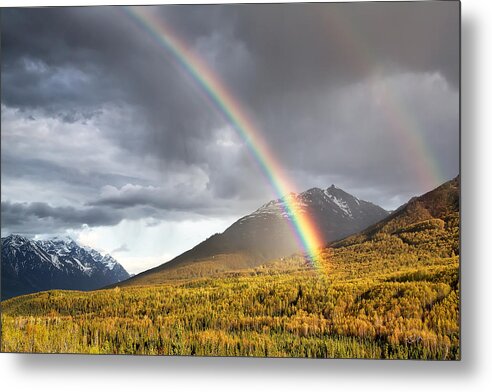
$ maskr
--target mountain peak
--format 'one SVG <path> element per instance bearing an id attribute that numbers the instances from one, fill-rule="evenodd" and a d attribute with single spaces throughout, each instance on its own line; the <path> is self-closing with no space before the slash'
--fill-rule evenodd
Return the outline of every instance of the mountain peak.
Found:
<path id="1" fill-rule="evenodd" d="M 159 277 L 165 271 L 185 265 L 192 269 L 193 263 L 210 263 L 215 271 L 217 268 L 234 269 L 255 267 L 271 259 L 288 256 L 306 250 L 293 238 L 292 221 L 296 219 L 298 214 L 308 215 L 312 224 L 316 226 L 320 236 L 320 246 L 360 231 L 386 217 L 388 212 L 374 204 L 360 200 L 333 185 L 326 189 L 314 187 L 298 194 L 292 193 L 266 203 L 250 214 L 239 219 L 222 233 L 214 235 L 170 261 L 143 273 L 135 278 L 130 285 L 140 281 L 143 276 Z"/>
<path id="2" fill-rule="evenodd" d="M 317 187 L 313 187 L 299 194 L 302 196 L 307 195 L 309 195 L 318 194 L 323 192 L 322 189 L 321 189 Z"/>
<path id="3" fill-rule="evenodd" d="M 12 233 L 6 237 L 4 238 L 16 239 L 20 239 L 27 240 L 27 238 L 26 237 L 19 234 L 13 233 Z"/>
<path id="4" fill-rule="evenodd" d="M 20 246 L 30 241 L 29 240 L 28 238 L 18 234 L 13 233 L 4 238 L 2 238 L 2 242 L 4 242 L 13 246 Z"/>
<path id="5" fill-rule="evenodd" d="M 102 255 L 92 248 L 79 246 L 71 237 L 64 236 L 43 240 L 36 240 L 16 235 L 12 235 L 2 239 L 1 257 L 2 267 L 2 299 L 12 296 L 32 292 L 54 289 L 68 289 L 89 290 L 98 288 L 127 279 L 129 275 L 125 269 L 110 255 Z"/>

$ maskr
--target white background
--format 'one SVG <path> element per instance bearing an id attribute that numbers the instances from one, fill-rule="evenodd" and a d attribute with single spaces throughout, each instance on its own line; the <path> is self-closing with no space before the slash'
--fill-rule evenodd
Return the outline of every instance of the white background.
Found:
<path id="1" fill-rule="evenodd" d="M 492 19 L 490 0 L 462 0 L 462 9 L 462 241 L 462 361 L 456 362 L 278 359 L 157 357 L 86 356 L 78 355 L 34 355 L 0 354 L 0 388 L 5 391 L 97 391 L 101 390 L 136 391 L 162 390 L 231 391 L 277 390 L 290 391 L 346 390 L 381 391 L 390 390 L 399 391 L 479 391 L 492 390 L 492 306 L 491 301 L 492 260 L 487 252 L 492 246 L 487 240 L 491 240 L 492 204 L 488 195 L 492 195 L 492 162 L 490 116 L 492 109 L 491 81 L 492 65 Z M 164 3 L 166 1 L 100 1 L 40 0 L 36 1 L 2 0 L 2 6 L 35 5 L 66 5 Z M 202 1 L 181 1 L 181 3 L 198 3 Z"/>

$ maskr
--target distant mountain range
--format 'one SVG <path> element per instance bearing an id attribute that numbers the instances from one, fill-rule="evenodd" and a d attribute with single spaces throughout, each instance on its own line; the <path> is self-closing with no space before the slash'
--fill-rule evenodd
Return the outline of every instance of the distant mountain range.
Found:
<path id="1" fill-rule="evenodd" d="M 53 289 L 93 290 L 128 279 L 130 275 L 116 260 L 109 255 L 102 255 L 94 249 L 80 246 L 70 238 L 56 238 L 49 240 L 32 240 L 19 235 L 11 235 L 1 239 L 1 296 L 2 300 L 18 295 Z"/>
<path id="2" fill-rule="evenodd" d="M 216 234 L 172 260 L 157 267 L 131 277 L 120 264 L 109 255 L 104 256 L 92 249 L 80 246 L 67 237 L 43 241 L 34 241 L 18 235 L 11 235 L 2 239 L 2 299 L 22 294 L 51 289 L 67 289 L 92 290 L 106 286 L 152 284 L 161 283 L 171 278 L 210 276 L 216 273 L 254 267 L 301 251 L 293 237 L 289 214 L 285 207 L 286 202 L 294 204 L 297 209 L 313 218 L 326 244 L 335 247 L 342 247 L 371 240 L 381 234 L 393 234 L 403 230 L 418 230 L 411 226 L 423 222 L 432 225 L 444 224 L 433 219 L 443 219 L 447 222 L 459 213 L 459 176 L 420 197 L 415 197 L 391 213 L 374 204 L 359 199 L 333 185 L 326 189 L 313 188 L 299 194 L 291 194 L 283 198 L 268 202 L 252 213 L 239 219 L 221 234 Z M 453 252 L 459 252 L 459 243 L 453 245 Z"/>
<path id="3" fill-rule="evenodd" d="M 193 269 L 192 275 L 206 275 L 211 271 L 230 270 L 253 267 L 272 259 L 287 256 L 302 250 L 294 239 L 290 222 L 291 218 L 286 211 L 285 206 L 287 202 L 295 205 L 296 209 L 311 217 L 320 231 L 326 244 L 358 232 L 388 216 L 389 212 L 374 204 L 357 198 L 332 184 L 328 189 L 313 188 L 298 194 L 292 193 L 283 198 L 268 202 L 252 213 L 241 218 L 220 234 L 216 234 L 171 261 L 131 278 L 136 282 L 143 278 L 147 281 L 151 275 L 172 269 L 182 268 Z"/>

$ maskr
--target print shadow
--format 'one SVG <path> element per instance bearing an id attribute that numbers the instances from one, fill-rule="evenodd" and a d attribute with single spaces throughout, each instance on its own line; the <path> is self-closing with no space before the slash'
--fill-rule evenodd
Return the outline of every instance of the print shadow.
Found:
<path id="1" fill-rule="evenodd" d="M 428 379 L 443 377 L 460 379 L 464 376 L 469 377 L 477 372 L 477 361 L 479 346 L 479 335 L 474 331 L 477 324 L 479 287 L 475 284 L 478 280 L 478 235 L 477 230 L 480 213 L 474 199 L 478 193 L 477 187 L 480 180 L 477 175 L 479 162 L 477 154 L 479 140 L 475 117 L 477 87 L 476 58 L 476 23 L 468 18 L 462 18 L 461 130 L 461 158 L 462 192 L 461 204 L 462 220 L 461 282 L 462 288 L 462 360 L 457 362 L 419 361 L 339 360 L 281 359 L 245 358 L 150 357 L 138 356 L 94 356 L 82 355 L 12 354 L 12 359 L 19 372 L 34 376 L 41 374 L 62 372 L 71 374 L 76 379 L 80 374 L 91 375 L 121 376 L 125 374 L 140 375 L 152 374 L 160 377 L 186 375 L 192 372 L 195 377 L 214 375 L 218 377 L 224 375 L 228 378 L 246 376 L 259 378 L 280 376 L 299 377 L 317 376 L 326 379 L 333 377 L 364 377 L 368 380 L 384 378 L 386 382 L 401 381 L 401 377 L 421 377 Z"/>

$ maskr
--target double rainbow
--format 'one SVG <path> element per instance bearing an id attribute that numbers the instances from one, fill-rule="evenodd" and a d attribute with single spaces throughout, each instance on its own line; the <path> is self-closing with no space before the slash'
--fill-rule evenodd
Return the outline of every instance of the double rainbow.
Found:
<path id="1" fill-rule="evenodd" d="M 298 208 L 294 200 L 289 195 L 295 188 L 267 145 L 261 133 L 252 120 L 246 113 L 239 101 L 233 96 L 224 84 L 204 62 L 160 19 L 151 12 L 147 12 L 146 7 L 124 7 L 125 11 L 138 25 L 152 36 L 158 45 L 171 55 L 178 68 L 186 73 L 198 86 L 217 110 L 236 131 L 243 140 L 263 173 L 271 185 L 276 195 L 284 200 L 283 206 L 287 214 L 298 244 L 304 249 L 314 266 L 319 266 L 318 259 L 319 250 L 323 245 L 322 237 L 311 217 L 306 213 L 302 213 Z"/>

